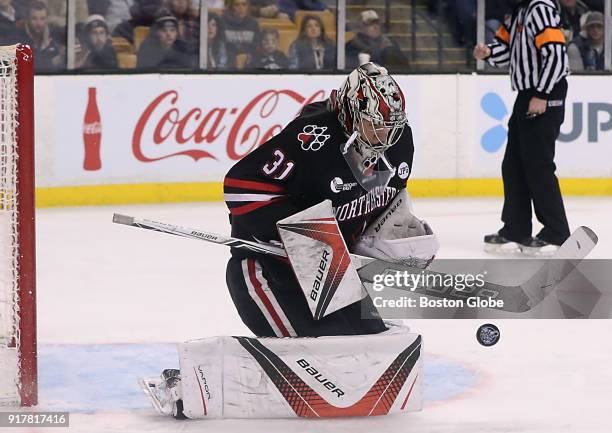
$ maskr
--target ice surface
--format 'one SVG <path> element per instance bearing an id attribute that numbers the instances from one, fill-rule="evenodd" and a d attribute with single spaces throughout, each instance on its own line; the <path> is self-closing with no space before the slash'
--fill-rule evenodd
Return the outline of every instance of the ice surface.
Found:
<path id="1" fill-rule="evenodd" d="M 612 432 L 610 409 L 612 342 L 612 321 L 563 321 L 559 320 L 495 321 L 502 333 L 498 345 L 488 348 L 479 345 L 474 336 L 480 321 L 423 320 L 410 322 L 410 326 L 423 334 L 425 351 L 425 409 L 420 413 L 385 418 L 329 420 L 215 421 L 179 422 L 157 416 L 133 387 L 132 377 L 149 375 L 173 359 L 172 343 L 193 338 L 224 334 L 250 334 L 238 318 L 225 287 L 225 264 L 230 252 L 224 247 L 110 223 L 114 212 L 223 233 L 229 232 L 226 210 L 223 204 L 175 204 L 167 205 L 45 209 L 39 210 L 37 242 L 41 395 L 42 407 L 72 410 L 71 431 L 122 432 L 202 431 L 211 432 L 372 432 L 480 433 L 505 432 Z M 414 206 L 417 215 L 428 220 L 441 241 L 441 258 L 483 258 L 482 236 L 499 228 L 500 199 L 417 199 Z M 573 198 L 566 201 L 571 226 L 588 225 L 598 233 L 600 241 L 590 258 L 612 258 L 612 198 Z"/>

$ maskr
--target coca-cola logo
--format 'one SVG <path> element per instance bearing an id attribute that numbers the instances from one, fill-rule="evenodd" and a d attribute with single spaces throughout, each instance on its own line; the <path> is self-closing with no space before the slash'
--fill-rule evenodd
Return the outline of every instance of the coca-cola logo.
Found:
<path id="1" fill-rule="evenodd" d="M 92 134 L 90 135 L 96 134 L 100 134 L 101 132 L 101 123 L 99 122 L 96 122 L 92 123 L 87 123 L 83 125 L 83 133 L 86 134 Z"/>
<path id="2" fill-rule="evenodd" d="M 179 91 L 169 90 L 159 95 L 145 108 L 136 125 L 132 140 L 132 149 L 135 156 L 140 162 L 152 162 L 182 155 L 190 157 L 195 161 L 205 158 L 219 159 L 212 151 L 219 153 L 219 146 L 214 146 L 223 135 L 227 136 L 224 151 L 231 160 L 239 160 L 282 130 L 283 125 L 273 122 L 271 116 L 288 102 L 298 103 L 297 112 L 305 105 L 324 98 L 324 90 L 318 90 L 307 98 L 294 90 L 267 90 L 257 95 L 240 109 L 221 106 L 212 107 L 207 111 L 197 107 L 182 112 L 179 103 Z M 159 146 L 168 143 L 169 154 L 151 155 L 153 148 L 159 154 Z M 186 150 L 170 151 L 176 150 L 176 146 L 187 146 Z"/>

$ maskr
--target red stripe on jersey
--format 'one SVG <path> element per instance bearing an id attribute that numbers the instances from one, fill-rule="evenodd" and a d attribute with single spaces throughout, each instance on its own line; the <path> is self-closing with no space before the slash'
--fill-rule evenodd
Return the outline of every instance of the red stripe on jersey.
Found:
<path id="1" fill-rule="evenodd" d="M 274 198 L 268 201 L 254 202 L 248 204 L 235 207 L 229 209 L 231 214 L 235 216 L 240 216 L 260 208 L 281 200 L 286 197 L 280 197 L 278 198 Z"/>
<path id="2" fill-rule="evenodd" d="M 261 282 L 257 279 L 255 269 L 255 260 L 250 258 L 246 260 L 250 279 L 256 293 L 262 301 L 266 309 L 272 318 L 284 337 L 289 337 L 290 335 L 288 331 L 269 299 L 262 287 Z"/>
<path id="3" fill-rule="evenodd" d="M 233 187 L 246 189 L 251 190 L 273 192 L 284 192 L 284 188 L 280 186 L 257 181 L 248 181 L 230 178 L 226 177 L 224 181 L 224 186 L 229 187 Z"/>

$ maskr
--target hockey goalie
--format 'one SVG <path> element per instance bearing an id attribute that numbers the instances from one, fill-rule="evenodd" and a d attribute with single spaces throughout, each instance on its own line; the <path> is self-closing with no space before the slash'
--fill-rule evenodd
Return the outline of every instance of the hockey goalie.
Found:
<path id="1" fill-rule="evenodd" d="M 143 385 L 159 412 L 179 418 L 260 418 L 360 416 L 383 415 L 421 409 L 421 337 L 400 324 L 383 321 L 361 284 L 351 254 L 425 267 L 433 259 L 439 245 L 429 225 L 412 215 L 405 183 L 411 172 L 414 151 L 412 134 L 405 112 L 405 97 L 395 80 L 379 65 L 368 63 L 351 72 L 339 90 L 333 90 L 326 101 L 309 104 L 282 131 L 233 166 L 224 179 L 224 191 L 234 237 L 284 247 L 287 258 L 234 248 L 226 272 L 228 290 L 242 320 L 256 337 L 215 337 L 186 342 L 179 346 L 180 370 L 164 370 L 160 378 L 144 380 Z"/>

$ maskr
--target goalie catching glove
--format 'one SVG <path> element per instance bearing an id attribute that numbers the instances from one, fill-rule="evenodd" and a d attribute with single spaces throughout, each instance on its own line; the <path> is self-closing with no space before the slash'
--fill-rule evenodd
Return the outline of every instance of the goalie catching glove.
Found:
<path id="1" fill-rule="evenodd" d="M 430 226 L 424 221 L 420 220 L 411 213 L 410 204 L 410 198 L 406 190 L 402 190 L 374 222 L 368 226 L 353 248 L 354 253 L 382 260 L 405 264 L 412 267 L 425 268 L 431 263 L 439 248 L 439 243 Z"/>

